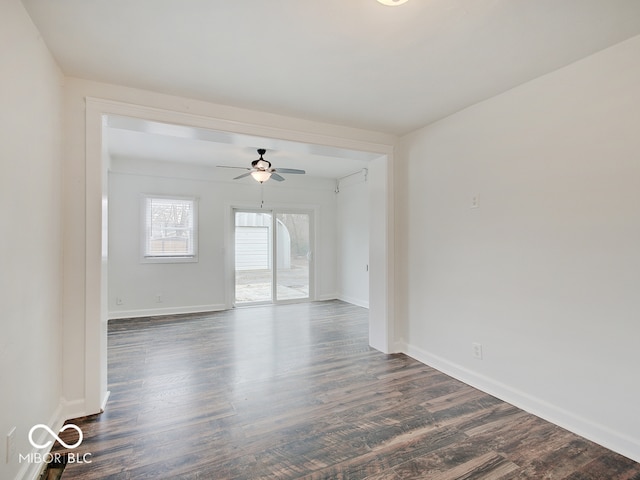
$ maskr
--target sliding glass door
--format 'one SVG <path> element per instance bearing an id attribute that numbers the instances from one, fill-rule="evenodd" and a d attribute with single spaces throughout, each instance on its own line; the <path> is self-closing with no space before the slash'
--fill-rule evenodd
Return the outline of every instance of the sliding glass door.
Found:
<path id="1" fill-rule="evenodd" d="M 272 244 L 272 214 L 263 212 L 241 211 L 235 211 L 235 303 L 258 303 L 271 302 L 273 298 L 273 267 Z"/>
<path id="2" fill-rule="evenodd" d="M 306 213 L 276 213 L 276 236 L 279 240 L 277 255 L 278 259 L 275 278 L 276 282 L 276 300 L 300 300 L 309 298 L 311 250 L 310 245 L 310 215 Z"/>
<path id="3" fill-rule="evenodd" d="M 312 216 L 310 212 L 282 210 L 259 211 L 249 210 L 234 210 L 235 250 L 235 305 L 247 304 L 302 301 L 310 300 L 312 270 Z"/>

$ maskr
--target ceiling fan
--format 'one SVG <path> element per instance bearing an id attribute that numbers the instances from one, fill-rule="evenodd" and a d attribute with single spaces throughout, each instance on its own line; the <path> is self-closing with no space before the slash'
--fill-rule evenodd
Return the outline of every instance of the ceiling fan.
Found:
<path id="1" fill-rule="evenodd" d="M 251 162 L 251 167 L 242 167 L 226 166 L 220 165 L 221 168 L 237 168 L 247 170 L 249 171 L 234 178 L 234 180 L 240 179 L 250 175 L 257 181 L 262 184 L 270 178 L 272 178 L 277 181 L 283 181 L 286 179 L 280 175 L 280 173 L 293 174 L 306 174 L 305 170 L 298 169 L 282 168 L 277 169 L 271 166 L 271 162 L 264 159 L 263 156 L 266 152 L 265 148 L 256 150 L 260 156 L 259 158 Z"/>

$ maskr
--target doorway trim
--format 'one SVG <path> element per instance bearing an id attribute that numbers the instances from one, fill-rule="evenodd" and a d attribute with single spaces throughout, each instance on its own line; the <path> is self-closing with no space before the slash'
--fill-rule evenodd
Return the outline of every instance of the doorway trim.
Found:
<path id="1" fill-rule="evenodd" d="M 394 208 L 393 145 L 364 141 L 343 137 L 242 122 L 91 97 L 87 97 L 85 116 L 85 183 L 85 290 L 84 294 L 85 310 L 85 352 L 84 385 L 86 414 L 97 413 L 103 410 L 108 398 L 107 383 L 107 307 L 108 215 L 108 161 L 104 133 L 104 120 L 111 115 L 246 135 L 285 140 L 306 144 L 379 154 L 378 159 L 370 163 L 369 177 L 373 182 L 370 195 L 373 212 L 370 227 L 370 280 L 369 341 L 371 346 L 385 353 L 396 351 L 394 324 Z"/>

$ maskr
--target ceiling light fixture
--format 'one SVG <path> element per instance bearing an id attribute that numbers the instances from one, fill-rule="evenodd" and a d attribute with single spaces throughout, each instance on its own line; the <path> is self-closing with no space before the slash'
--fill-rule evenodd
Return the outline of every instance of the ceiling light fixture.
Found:
<path id="1" fill-rule="evenodd" d="M 268 180 L 271 176 L 271 172 L 263 170 L 256 170 L 251 172 L 251 176 L 257 181 L 260 183 L 262 183 Z"/>
<path id="2" fill-rule="evenodd" d="M 378 2 L 384 5 L 389 6 L 398 6 L 407 2 L 409 0 L 378 0 Z"/>

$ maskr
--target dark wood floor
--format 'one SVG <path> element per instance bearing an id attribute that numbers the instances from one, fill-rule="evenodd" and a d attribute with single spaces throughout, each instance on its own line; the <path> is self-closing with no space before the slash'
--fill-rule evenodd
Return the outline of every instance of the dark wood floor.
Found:
<path id="1" fill-rule="evenodd" d="M 112 393 L 104 414 L 75 421 L 84 431 L 85 439 L 75 454 L 91 453 L 91 464 L 68 464 L 62 479 L 373 479 L 565 479 L 640 480 L 640 465 L 472 388 L 404 355 L 386 355 L 367 347 L 367 310 L 341 302 L 331 302 L 246 308 L 212 314 L 113 322 L 109 328 L 109 387 Z"/>

